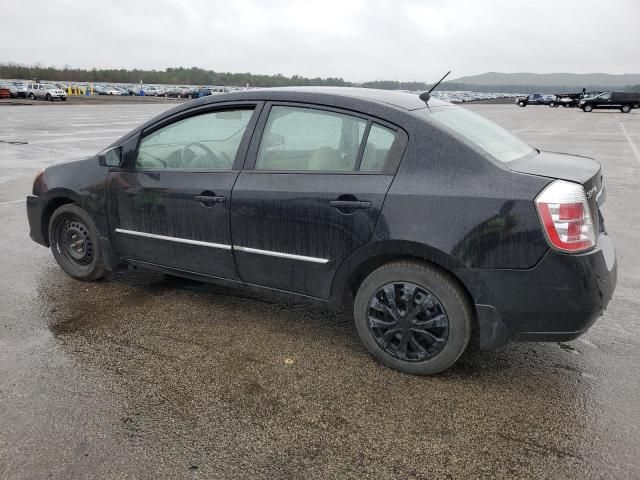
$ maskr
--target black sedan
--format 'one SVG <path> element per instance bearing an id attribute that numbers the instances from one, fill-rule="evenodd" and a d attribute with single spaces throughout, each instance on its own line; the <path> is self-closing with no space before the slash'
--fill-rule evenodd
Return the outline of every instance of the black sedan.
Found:
<path id="1" fill-rule="evenodd" d="M 406 93 L 348 88 L 259 89 L 211 96 L 177 106 L 130 132 L 95 157 L 51 166 L 37 176 L 27 206 L 32 240 L 49 247 L 62 269 L 77 280 L 89 281 L 108 276 L 120 269 L 135 266 L 252 291 L 277 293 L 341 308 L 353 308 L 357 330 L 368 350 L 385 365 L 414 374 L 432 374 L 450 367 L 470 344 L 492 350 L 510 341 L 564 341 L 585 333 L 607 306 L 616 285 L 616 256 L 599 208 L 605 198 L 600 163 L 588 158 L 538 151 L 482 117 L 447 103 Z"/>

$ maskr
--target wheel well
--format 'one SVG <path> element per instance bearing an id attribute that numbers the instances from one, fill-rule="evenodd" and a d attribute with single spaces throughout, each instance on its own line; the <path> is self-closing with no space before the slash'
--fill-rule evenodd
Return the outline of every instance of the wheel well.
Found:
<path id="1" fill-rule="evenodd" d="M 471 304 L 473 304 L 472 296 L 464 284 L 453 272 L 442 265 L 427 258 L 411 255 L 402 255 L 390 253 L 384 254 L 370 258 L 363 262 L 351 272 L 347 281 L 349 292 L 354 298 L 359 287 L 366 277 L 375 270 L 385 264 L 396 261 L 408 260 L 427 264 L 438 269 L 443 273 L 452 278 L 459 286 L 464 293 Z"/>
<path id="2" fill-rule="evenodd" d="M 65 204 L 75 203 L 74 201 L 68 198 L 64 197 L 58 197 L 52 199 L 48 202 L 43 210 L 41 219 L 42 225 L 42 230 L 43 238 L 49 246 L 49 240 L 48 236 L 49 232 L 49 225 L 51 217 L 56 209 Z"/>
<path id="3" fill-rule="evenodd" d="M 360 264 L 349 276 L 347 282 L 348 293 L 344 295 L 342 303 L 343 305 L 353 300 L 360 286 L 366 277 L 375 270 L 385 264 L 396 261 L 412 261 L 426 264 L 439 270 L 443 274 L 447 276 L 457 285 L 468 302 L 472 315 L 472 348 L 476 348 L 479 338 L 479 328 L 477 311 L 471 293 L 463 282 L 449 269 L 442 265 L 427 258 L 413 255 L 383 254 L 368 259 Z"/>

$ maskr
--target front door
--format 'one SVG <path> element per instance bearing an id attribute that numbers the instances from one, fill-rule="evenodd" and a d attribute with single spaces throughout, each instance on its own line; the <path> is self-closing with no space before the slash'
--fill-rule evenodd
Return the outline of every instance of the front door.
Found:
<path id="1" fill-rule="evenodd" d="M 118 252 L 124 259 L 217 277 L 236 279 L 237 275 L 232 250 L 229 209 L 232 189 L 237 178 L 253 126 L 255 106 L 244 106 L 197 113 L 143 133 L 137 153 L 128 165 L 109 173 L 109 211 L 111 222 L 111 236 Z"/>
<path id="2" fill-rule="evenodd" d="M 328 298 L 336 270 L 347 256 L 370 240 L 404 146 L 404 135 L 395 127 L 374 122 L 368 118 L 317 107 L 274 104 L 259 122 L 262 138 L 254 138 L 247 162 L 249 167 L 242 171 L 233 190 L 231 225 L 238 272 L 243 281 L 320 298 Z"/>

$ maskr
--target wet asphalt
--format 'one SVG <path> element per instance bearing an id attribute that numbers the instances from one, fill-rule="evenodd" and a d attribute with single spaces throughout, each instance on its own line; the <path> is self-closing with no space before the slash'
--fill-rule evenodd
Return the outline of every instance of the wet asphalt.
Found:
<path id="1" fill-rule="evenodd" d="M 587 334 L 572 343 L 513 344 L 500 351 L 469 353 L 445 374 L 424 378 L 399 374 L 376 363 L 360 344 L 351 317 L 313 306 L 282 303 L 229 290 L 139 270 L 125 272 L 108 281 L 81 283 L 68 278 L 57 266 L 49 251 L 29 240 L 23 200 L 36 170 L 62 158 L 94 153 L 137 124 L 169 107 L 165 105 L 57 105 L 0 106 L 0 363 L 0 479 L 259 478 L 640 478 L 640 254 L 640 110 L 627 114 L 505 105 L 475 105 L 468 107 L 505 126 L 538 148 L 593 156 L 603 163 L 608 193 L 603 215 L 618 252 L 619 284 L 608 310 Z"/>

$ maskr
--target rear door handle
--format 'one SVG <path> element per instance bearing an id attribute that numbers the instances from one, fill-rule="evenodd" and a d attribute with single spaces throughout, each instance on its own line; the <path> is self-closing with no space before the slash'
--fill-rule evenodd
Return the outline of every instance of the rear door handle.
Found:
<path id="1" fill-rule="evenodd" d="M 367 209 L 371 207 L 371 201 L 347 200 L 333 200 L 329 202 L 330 207 L 340 210 Z"/>
<path id="2" fill-rule="evenodd" d="M 214 195 L 197 195 L 193 198 L 199 202 L 206 207 L 211 207 L 217 204 L 226 202 L 226 197 L 222 196 Z"/>

